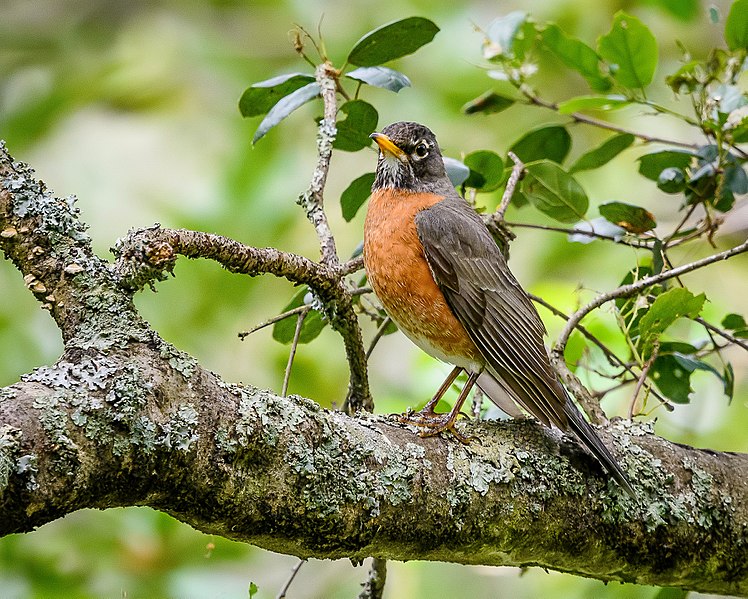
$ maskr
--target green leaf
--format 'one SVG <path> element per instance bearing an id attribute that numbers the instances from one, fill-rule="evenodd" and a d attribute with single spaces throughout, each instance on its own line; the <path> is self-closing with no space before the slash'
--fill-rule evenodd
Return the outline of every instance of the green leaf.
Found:
<path id="1" fill-rule="evenodd" d="M 249 599 L 253 599 L 254 596 L 258 593 L 259 589 L 257 585 L 253 582 L 250 582 L 248 590 Z"/>
<path id="2" fill-rule="evenodd" d="M 632 144 L 635 139 L 634 135 L 626 133 L 622 133 L 613 136 L 606 140 L 599 146 L 579 157 L 569 169 L 571 173 L 599 168 L 607 163 Z"/>
<path id="3" fill-rule="evenodd" d="M 615 305 L 622 320 L 622 331 L 632 339 L 639 337 L 638 323 L 646 312 L 646 299 L 638 294 L 630 297 L 623 297 L 615 299 Z M 622 286 L 627 285 L 652 275 L 654 270 L 649 266 L 645 265 L 640 265 L 629 271 L 619 284 Z M 644 293 L 651 295 L 658 295 L 661 291 L 661 286 L 654 286 Z"/>
<path id="4" fill-rule="evenodd" d="M 653 274 L 657 274 L 661 273 L 664 267 L 665 259 L 663 251 L 663 243 L 661 239 L 655 238 L 655 239 L 652 245 L 652 270 Z"/>
<path id="5" fill-rule="evenodd" d="M 577 38 L 567 35 L 557 24 L 549 23 L 540 35 L 544 45 L 568 67 L 578 71 L 587 81 L 591 88 L 597 91 L 606 91 L 612 87 L 612 83 L 609 77 L 602 73 L 600 69 L 600 58 L 594 50 Z"/>
<path id="6" fill-rule="evenodd" d="M 430 42 L 439 31 L 438 27 L 430 20 L 420 17 L 411 17 L 386 24 L 364 35 L 354 46 L 347 58 L 347 62 L 359 66 L 367 67 L 376 66 L 415 52 L 422 46 Z"/>
<path id="7" fill-rule="evenodd" d="M 482 113 L 487 114 L 500 112 L 512 106 L 517 100 L 498 94 L 490 90 L 480 96 L 462 106 L 462 113 L 469 114 Z"/>
<path id="8" fill-rule="evenodd" d="M 486 41 L 484 42 L 483 55 L 485 59 L 489 60 L 499 58 L 509 58 L 514 57 L 514 47 L 515 38 L 520 31 L 528 16 L 526 12 L 522 11 L 514 11 L 491 22 L 486 29 Z"/>
<path id="9" fill-rule="evenodd" d="M 637 18 L 620 11 L 615 15 L 613 24 L 609 33 L 599 38 L 598 43 L 598 52 L 611 66 L 611 72 L 614 77 L 621 85 L 631 88 L 643 88 L 651 82 L 657 65 L 657 43 L 653 33 Z"/>
<path id="10" fill-rule="evenodd" d="M 684 366 L 677 358 L 676 354 L 683 356 L 695 353 L 697 349 L 689 344 L 678 342 L 663 342 L 660 347 L 660 351 L 649 372 L 649 377 L 653 380 L 660 391 L 668 398 L 676 403 L 684 404 L 688 403 L 690 394 L 693 390 L 690 383 L 690 377 L 693 371 Z"/>
<path id="11" fill-rule="evenodd" d="M 339 112 L 346 115 L 345 119 L 337 122 L 337 134 L 332 147 L 341 150 L 354 152 L 369 146 L 371 142 L 369 135 L 376 129 L 378 121 L 378 113 L 372 105 L 362 100 L 353 100 L 340 105 Z"/>
<path id="12" fill-rule="evenodd" d="M 302 344 L 308 343 L 317 337 L 327 324 L 322 318 L 320 312 L 314 309 L 310 309 L 305 318 L 300 332 L 299 343 Z M 272 335 L 275 340 L 283 344 L 288 344 L 292 343 L 296 328 L 298 317 L 297 315 L 293 315 L 274 324 Z M 305 304 L 306 295 L 310 293 L 308 288 L 304 286 L 295 294 L 291 300 L 280 312 L 283 313 L 301 306 Z"/>
<path id="13" fill-rule="evenodd" d="M 745 320 L 743 316 L 735 313 L 730 313 L 723 318 L 721 325 L 725 328 L 731 330 L 739 330 L 748 328 L 748 325 Z"/>
<path id="14" fill-rule="evenodd" d="M 631 105 L 632 101 L 621 95 L 607 95 L 603 96 L 579 96 L 560 103 L 557 110 L 561 114 L 569 114 L 585 110 L 594 110 L 607 111 L 616 110 Z"/>
<path id="15" fill-rule="evenodd" d="M 253 137 L 252 143 L 254 144 L 260 139 L 273 127 L 302 105 L 310 101 L 318 96 L 320 92 L 320 87 L 318 83 L 312 82 L 300 88 L 280 99 L 267 114 L 258 127 Z"/>
<path id="16" fill-rule="evenodd" d="M 355 217 L 358 211 L 371 194 L 371 190 L 375 177 L 375 173 L 371 172 L 363 175 L 351 182 L 341 195 L 341 206 L 343 218 L 349 223 Z"/>
<path id="17" fill-rule="evenodd" d="M 701 62 L 696 60 L 691 60 L 680 67 L 673 74 L 666 76 L 665 80 L 668 86 L 677 94 L 681 93 L 684 88 L 686 92 L 691 93 L 700 86 L 700 80 L 703 75 L 699 72 L 704 70 Z"/>
<path id="18" fill-rule="evenodd" d="M 734 386 L 735 380 L 733 367 L 731 363 L 726 363 L 724 369 L 723 373 L 724 389 L 724 393 L 727 397 L 729 402 L 731 402 L 734 396 Z"/>
<path id="19" fill-rule="evenodd" d="M 449 157 L 442 157 L 447 175 L 453 186 L 457 187 L 464 183 L 470 174 L 470 168 L 462 162 L 456 159 Z"/>
<path id="20" fill-rule="evenodd" d="M 513 144 L 509 150 L 516 154 L 525 164 L 544 159 L 559 163 L 563 162 L 571 147 L 571 138 L 565 127 L 558 125 L 551 125 L 534 129 L 524 135 Z"/>
<path id="21" fill-rule="evenodd" d="M 701 5 L 699 0 L 651 0 L 649 1 L 659 6 L 671 14 L 683 21 L 693 21 L 700 13 Z M 664 599 L 666 598 L 657 596 L 655 599 Z M 685 595 L 680 595 L 677 597 L 685 597 Z"/>
<path id="22" fill-rule="evenodd" d="M 725 23 L 725 39 L 730 50 L 748 49 L 748 0 L 735 0 L 731 8 Z"/>
<path id="23" fill-rule="evenodd" d="M 470 168 L 470 175 L 464 183 L 465 187 L 470 187 L 483 192 L 490 192 L 498 189 L 503 180 L 504 163 L 500 156 L 494 152 L 486 150 L 478 150 L 467 155 L 464 159 L 464 164 Z"/>
<path id="24" fill-rule="evenodd" d="M 685 171 L 683 169 L 675 167 L 668 167 L 661 172 L 657 179 L 657 187 L 664 192 L 669 194 L 680 193 L 685 189 L 687 184 Z"/>
<path id="25" fill-rule="evenodd" d="M 266 113 L 281 99 L 300 88 L 316 80 L 314 76 L 300 73 L 293 73 L 276 77 L 254 84 L 245 90 L 240 99 L 239 106 L 241 114 L 245 117 L 259 116 Z"/>
<path id="26" fill-rule="evenodd" d="M 646 359 L 650 356 L 661 334 L 677 320 L 682 317 L 694 318 L 698 316 L 706 299 L 703 293 L 696 296 L 686 289 L 678 287 L 668 290 L 657 297 L 639 323 L 640 338 L 639 343 L 642 356 Z"/>
<path id="27" fill-rule="evenodd" d="M 725 316 L 721 323 L 724 328 L 732 331 L 733 336 L 740 338 L 748 338 L 748 325 L 743 317 L 738 314 L 732 313 Z"/>
<path id="28" fill-rule="evenodd" d="M 639 173 L 650 180 L 657 181 L 663 170 L 671 167 L 685 169 L 691 164 L 694 154 L 687 150 L 664 150 L 644 155 L 639 158 Z"/>
<path id="29" fill-rule="evenodd" d="M 747 193 L 748 193 L 748 177 L 740 164 L 732 164 L 724 169 L 724 184 L 732 193 L 741 195 Z"/>
<path id="30" fill-rule="evenodd" d="M 652 214 L 648 211 L 641 207 L 619 202 L 611 202 L 599 206 L 599 212 L 605 219 L 631 233 L 640 234 L 650 230 L 656 226 L 656 222 Z"/>
<path id="31" fill-rule="evenodd" d="M 588 208 L 589 202 L 584 190 L 572 176 L 555 163 L 546 160 L 526 164 L 527 174 L 521 183 L 521 191 L 530 203 L 537 209 L 558 221 L 565 223 L 573 223 L 583 219 Z"/>
<path id="32" fill-rule="evenodd" d="M 377 87 L 387 89 L 396 93 L 400 91 L 402 88 L 411 86 L 410 79 L 403 73 L 387 67 L 377 66 L 371 67 L 360 67 L 346 74 L 346 77 Z"/>

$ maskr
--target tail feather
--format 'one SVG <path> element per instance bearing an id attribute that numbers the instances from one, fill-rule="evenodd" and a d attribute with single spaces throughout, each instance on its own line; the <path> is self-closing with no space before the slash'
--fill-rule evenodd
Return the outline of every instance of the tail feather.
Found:
<path id="1" fill-rule="evenodd" d="M 500 380 L 493 376 L 488 370 L 484 370 L 480 375 L 476 383 L 483 392 L 497 407 L 509 416 L 515 418 L 523 418 L 524 414 L 514 401 L 509 391 L 501 384 Z"/>
<path id="2" fill-rule="evenodd" d="M 585 419 L 568 396 L 564 407 L 564 411 L 568 419 L 569 428 L 574 434 L 593 455 L 610 474 L 615 480 L 631 497 L 636 498 L 636 495 L 630 482 L 619 464 L 598 436 L 595 430 Z"/>

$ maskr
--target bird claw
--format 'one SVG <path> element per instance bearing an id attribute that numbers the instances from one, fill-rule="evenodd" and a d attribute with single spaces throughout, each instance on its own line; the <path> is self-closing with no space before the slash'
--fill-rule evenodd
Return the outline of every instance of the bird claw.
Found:
<path id="1" fill-rule="evenodd" d="M 467 446 L 474 437 L 466 437 L 456 429 L 455 425 L 457 417 L 461 415 L 468 417 L 468 415 L 462 412 L 454 415 L 448 413 L 440 414 L 431 410 L 415 412 L 409 408 L 405 413 L 398 415 L 398 420 L 402 423 L 423 427 L 427 429 L 419 432 L 419 436 L 423 438 L 435 436 L 443 432 L 449 432 L 459 441 Z"/>

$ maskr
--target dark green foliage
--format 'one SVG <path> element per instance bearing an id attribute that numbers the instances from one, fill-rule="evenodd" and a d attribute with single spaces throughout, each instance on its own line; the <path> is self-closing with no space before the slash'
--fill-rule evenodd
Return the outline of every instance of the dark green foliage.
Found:
<path id="1" fill-rule="evenodd" d="M 350 185 L 345 189 L 341 195 L 341 203 L 342 215 L 346 221 L 351 221 L 356 215 L 358 211 L 367 199 L 371 193 L 371 189 L 375 178 L 375 173 L 371 172 L 360 176 L 350 183 Z"/>
<path id="2" fill-rule="evenodd" d="M 348 62 L 358 66 L 369 67 L 379 65 L 415 52 L 422 46 L 430 42 L 439 31 L 438 27 L 430 20 L 420 17 L 411 17 L 384 25 L 363 36 L 354 46 L 348 56 Z"/>
<path id="3" fill-rule="evenodd" d="M 548 160 L 542 160 L 525 165 L 527 174 L 522 182 L 521 190 L 524 195 L 537 209 L 558 221 L 565 223 L 573 223 L 583 219 L 589 204 L 587 196 L 583 189 L 572 176 L 555 163 Z"/>
<path id="4" fill-rule="evenodd" d="M 510 149 L 519 159 L 526 163 L 545 159 L 561 164 L 568 154 L 571 147 L 571 137 L 566 128 L 558 125 L 549 125 L 532 130 L 513 143 Z"/>
<path id="5" fill-rule="evenodd" d="M 627 133 L 623 133 L 612 136 L 599 146 L 580 156 L 569 169 L 572 173 L 578 171 L 596 169 L 606 164 L 614 158 L 624 150 L 631 146 L 635 139 L 634 135 Z"/>
<path id="6" fill-rule="evenodd" d="M 652 214 L 644 208 L 620 202 L 611 202 L 599 206 L 599 212 L 605 219 L 631 233 L 638 234 L 644 233 L 654 228 L 657 224 Z"/>
<path id="7" fill-rule="evenodd" d="M 299 338 L 299 343 L 308 343 L 316 338 L 327 324 L 320 312 L 311 306 L 304 319 Z M 273 338 L 277 341 L 284 344 L 290 344 L 293 340 L 299 316 L 293 315 L 275 323 L 273 327 Z M 291 300 L 280 312 L 283 313 L 302 306 L 309 303 L 311 293 L 307 287 L 303 287 L 295 294 Z"/>
<path id="8" fill-rule="evenodd" d="M 504 170 L 504 164 L 500 156 L 494 152 L 486 150 L 478 150 L 467 155 L 464 159 L 464 164 L 469 167 L 470 173 L 464 185 L 478 190 L 484 192 L 489 192 L 498 189 L 503 180 Z"/>
<path id="9" fill-rule="evenodd" d="M 239 101 L 240 112 L 245 117 L 259 116 L 265 114 L 281 99 L 291 93 L 315 81 L 314 76 L 300 73 L 291 73 L 256 83 L 246 89 Z"/>
<path id="10" fill-rule="evenodd" d="M 462 111 L 466 114 L 474 114 L 479 113 L 488 114 L 501 112 L 514 104 L 516 100 L 489 90 L 480 96 L 462 106 Z"/>
<path id="11" fill-rule="evenodd" d="M 355 152 L 371 145 L 370 134 L 376 129 L 378 121 L 378 113 L 372 105 L 362 100 L 352 100 L 340 106 L 339 112 L 347 116 L 342 121 L 339 116 L 337 124 L 337 134 L 332 147 L 341 150 Z"/>

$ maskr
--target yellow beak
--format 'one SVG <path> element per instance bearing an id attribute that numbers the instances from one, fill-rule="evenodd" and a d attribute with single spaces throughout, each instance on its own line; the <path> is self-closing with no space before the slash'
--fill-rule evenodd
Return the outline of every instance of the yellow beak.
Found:
<path id="1" fill-rule="evenodd" d="M 370 138 L 375 141 L 383 153 L 388 154 L 397 158 L 404 161 L 407 157 L 404 151 L 392 142 L 390 138 L 386 135 L 381 133 L 375 132 L 370 135 Z"/>

